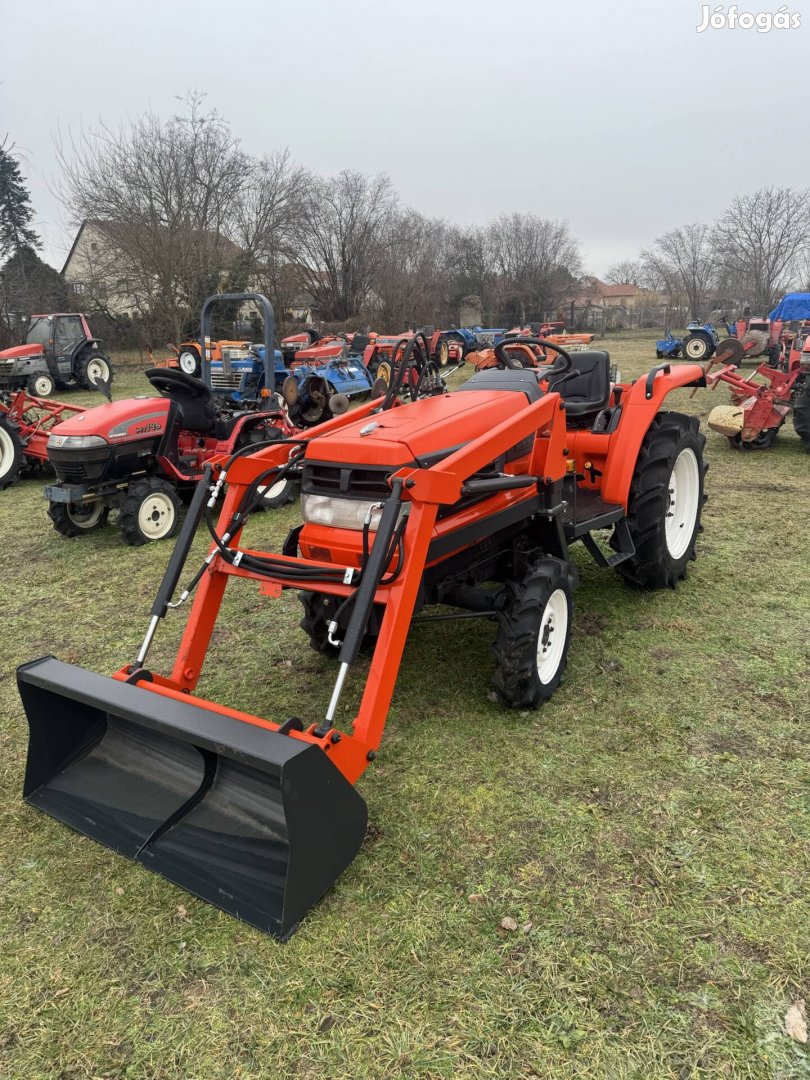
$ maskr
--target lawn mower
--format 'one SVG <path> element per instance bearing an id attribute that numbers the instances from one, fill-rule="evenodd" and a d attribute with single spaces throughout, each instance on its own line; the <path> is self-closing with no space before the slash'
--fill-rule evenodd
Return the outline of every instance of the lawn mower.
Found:
<path id="1" fill-rule="evenodd" d="M 422 334 L 408 342 L 386 394 L 297 437 L 292 456 L 289 441 L 266 440 L 206 464 L 151 611 L 149 625 L 138 653 L 110 679 L 49 656 L 21 665 L 16 678 L 31 732 L 23 793 L 28 803 L 271 935 L 285 939 L 356 855 L 366 830 L 366 804 L 353 786 L 378 753 L 408 634 L 438 617 L 489 619 L 497 628 L 493 685 L 503 706 L 525 711 L 545 704 L 561 683 L 571 638 L 573 593 L 577 579 L 568 546 L 580 539 L 598 563 L 649 589 L 675 587 L 694 558 L 704 499 L 703 439 L 696 418 L 659 410 L 671 389 L 704 382 L 701 366 L 659 366 L 632 384 L 610 385 L 608 352 L 592 350 L 573 358 L 559 345 L 544 372 L 523 369 L 502 349 L 504 369 L 479 372 L 452 392 L 437 377 Z M 266 719 L 194 696 L 227 585 L 252 581 L 268 602 L 286 589 L 300 593 L 303 629 L 316 651 L 337 658 L 334 688 L 321 712 Z M 300 473 L 302 523 L 291 530 L 280 552 L 258 550 L 241 536 L 264 487 L 293 472 Z M 163 617 L 194 596 L 173 670 L 164 676 L 147 667 L 148 654 Z M 341 698 L 361 647 L 372 651 L 359 710 L 343 731 L 336 724 Z M 201 522 L 213 538 L 209 554 L 178 591 L 195 532 Z M 218 522 L 212 512 L 222 489 L 226 491 Z M 421 612 L 441 604 L 440 615 Z M 406 381 L 415 365 L 417 383 Z"/>
<path id="2" fill-rule="evenodd" d="M 47 457 L 58 482 L 45 487 L 49 515 L 56 530 L 67 537 L 79 537 L 104 524 L 111 508 L 119 511 L 118 524 L 125 542 L 135 547 L 175 535 L 180 523 L 181 500 L 192 493 L 206 462 L 270 438 L 282 440 L 299 434 L 275 393 L 259 397 L 257 409 L 224 408 L 206 381 L 205 363 L 201 380 L 177 368 L 150 367 L 144 374 L 161 397 L 138 397 L 83 410 L 48 430 Z M 276 508 L 294 498 L 295 479 L 291 474 L 263 488 L 262 508 Z M 272 309 L 264 296 L 250 296 L 258 304 L 265 305 L 265 331 L 272 342 Z M 219 300 L 234 301 L 234 296 L 209 297 L 203 308 L 202 322 L 204 328 L 212 304 Z"/>
<path id="3" fill-rule="evenodd" d="M 788 414 L 793 409 L 794 429 L 804 443 L 810 447 L 810 333 L 787 334 L 776 357 L 770 352 L 768 363 L 762 363 L 745 379 L 737 370 L 745 354 L 745 344 L 735 337 L 723 342 L 716 355 L 706 366 L 706 383 L 714 389 L 722 382 L 731 388 L 731 404 L 715 407 L 708 416 L 708 427 L 727 438 L 731 447 L 743 451 L 769 448 L 773 445 Z M 810 296 L 807 310 L 810 317 Z M 718 370 L 711 370 L 717 364 Z"/>
<path id="4" fill-rule="evenodd" d="M 86 411 L 84 407 L 32 397 L 24 389 L 12 393 L 0 392 L 0 492 L 14 483 L 24 474 L 38 471 L 48 464 L 47 443 L 51 432 L 55 426 L 75 415 Z"/>
<path id="5" fill-rule="evenodd" d="M 24 342 L 20 345 L 0 351 L 0 392 L 8 392 L 24 389 L 34 398 L 47 398 L 56 391 L 76 388 L 91 390 L 97 378 L 108 384 L 112 381 L 112 369 L 109 359 L 100 348 L 100 341 L 92 335 L 85 315 L 76 313 L 31 315 Z"/>

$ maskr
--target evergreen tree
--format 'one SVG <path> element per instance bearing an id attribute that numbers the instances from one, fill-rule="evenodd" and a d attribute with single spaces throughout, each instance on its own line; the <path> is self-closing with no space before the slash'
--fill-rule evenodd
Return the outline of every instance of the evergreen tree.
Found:
<path id="1" fill-rule="evenodd" d="M 4 141 L 0 146 L 0 261 L 26 248 L 37 249 L 42 245 L 38 235 L 31 225 L 34 213 L 19 165 L 12 153 L 13 145 L 8 147 Z"/>

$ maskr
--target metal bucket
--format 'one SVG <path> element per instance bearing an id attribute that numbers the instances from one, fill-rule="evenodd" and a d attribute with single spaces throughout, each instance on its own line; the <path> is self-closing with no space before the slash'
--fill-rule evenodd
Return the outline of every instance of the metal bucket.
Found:
<path id="1" fill-rule="evenodd" d="M 269 934 L 284 939 L 352 861 L 363 841 L 368 814 L 363 800 L 319 746 L 221 714 L 213 707 L 181 701 L 45 657 L 17 668 L 18 687 L 31 730 L 23 795 L 28 803 Z"/>

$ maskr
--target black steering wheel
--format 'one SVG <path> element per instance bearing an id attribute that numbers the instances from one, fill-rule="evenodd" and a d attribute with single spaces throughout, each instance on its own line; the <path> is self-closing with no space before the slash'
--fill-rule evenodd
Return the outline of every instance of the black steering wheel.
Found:
<path id="1" fill-rule="evenodd" d="M 512 345 L 533 345 L 540 346 L 544 349 L 551 349 L 560 355 L 549 365 L 542 365 L 544 369 L 543 375 L 562 374 L 571 370 L 573 363 L 570 353 L 560 346 L 541 337 L 517 337 L 505 338 L 494 347 L 494 351 L 496 358 L 503 366 L 512 370 L 524 370 L 523 365 L 508 354 L 506 350 Z"/>
<path id="2" fill-rule="evenodd" d="M 161 395 L 186 400 L 195 400 L 211 398 L 211 389 L 199 379 L 177 368 L 153 368 L 147 370 L 145 374 L 150 383 Z"/>

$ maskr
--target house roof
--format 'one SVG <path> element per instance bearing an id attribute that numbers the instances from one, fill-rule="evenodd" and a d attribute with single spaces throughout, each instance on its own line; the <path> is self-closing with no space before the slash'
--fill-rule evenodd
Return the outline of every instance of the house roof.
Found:
<path id="1" fill-rule="evenodd" d="M 608 285 L 601 282 L 598 294 L 603 297 L 636 297 L 641 291 L 637 286 L 629 283 Z"/>
<path id="2" fill-rule="evenodd" d="M 147 232 L 155 227 L 147 224 L 118 222 L 93 219 L 85 219 L 79 228 L 67 256 L 61 272 L 64 275 L 75 252 L 85 228 L 89 226 L 106 235 L 114 245 L 123 246 L 132 238 L 134 234 Z M 220 245 L 224 258 L 229 262 L 234 260 L 243 253 L 243 249 L 237 244 L 226 237 L 212 231 L 192 230 L 192 235 L 202 238 L 206 237 Z"/>

